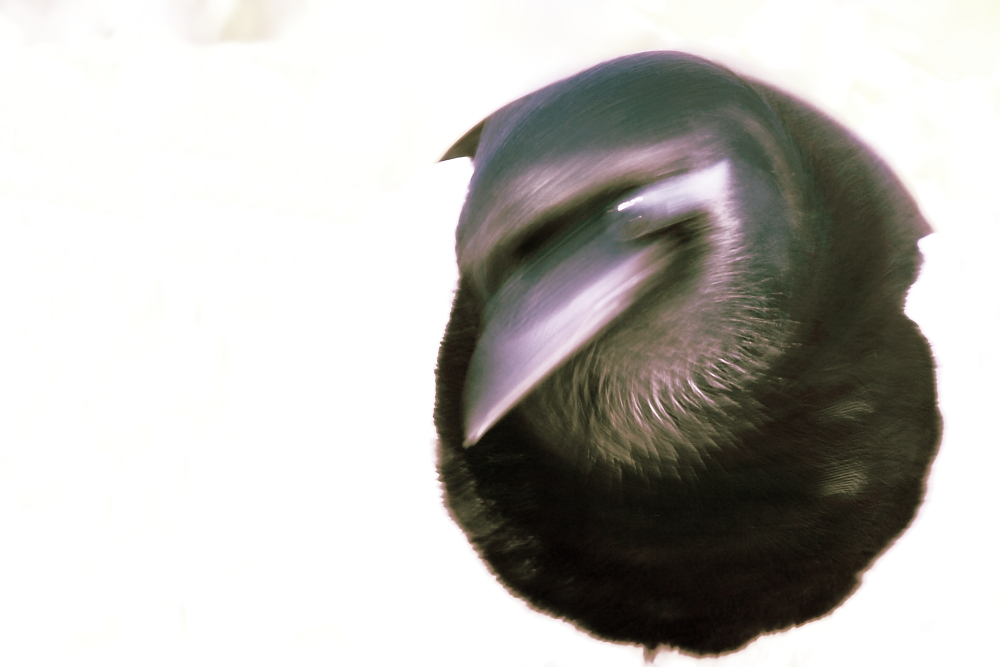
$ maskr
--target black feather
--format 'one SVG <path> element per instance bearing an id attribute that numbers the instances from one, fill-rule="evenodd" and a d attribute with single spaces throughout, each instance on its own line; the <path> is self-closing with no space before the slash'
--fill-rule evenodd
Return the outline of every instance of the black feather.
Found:
<path id="1" fill-rule="evenodd" d="M 861 574 L 915 516 L 941 433 L 930 346 L 901 308 L 920 266 L 916 241 L 931 230 L 889 167 L 843 127 L 788 94 L 683 53 L 648 53 L 611 61 L 534 93 L 503 108 L 465 136 L 445 157 L 474 156 L 475 171 L 457 235 L 461 281 L 438 358 L 435 420 L 440 439 L 439 469 L 449 510 L 502 583 L 537 609 L 559 616 L 602 639 L 709 654 L 736 650 L 760 634 L 808 622 L 832 610 L 856 589 Z M 462 395 L 469 363 L 483 326 L 485 301 L 535 232 L 554 221 L 583 220 L 625 191 L 716 159 L 721 154 L 736 155 L 778 182 L 796 223 L 788 230 L 773 230 L 766 214 L 740 245 L 729 248 L 717 229 L 690 224 L 671 247 L 677 259 L 650 293 L 548 378 L 471 448 L 464 448 Z M 753 205 L 732 215 L 753 216 Z"/>

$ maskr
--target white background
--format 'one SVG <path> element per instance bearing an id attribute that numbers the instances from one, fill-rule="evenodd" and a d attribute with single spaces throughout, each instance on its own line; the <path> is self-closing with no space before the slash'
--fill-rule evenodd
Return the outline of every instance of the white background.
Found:
<path id="1" fill-rule="evenodd" d="M 19 665 L 642 665 L 640 649 L 597 642 L 560 621 L 533 613 L 494 582 L 442 508 L 433 455 L 433 367 L 455 280 L 452 234 L 471 166 L 464 160 L 433 164 L 452 142 L 492 110 L 519 95 L 609 57 L 649 49 L 689 50 L 783 86 L 825 109 L 871 143 L 895 168 L 939 233 L 922 242 L 927 262 L 907 308 L 935 347 L 946 432 L 925 505 L 911 530 L 867 573 L 861 590 L 831 616 L 717 660 L 723 665 L 995 665 L 1000 625 L 997 387 L 1000 106 L 1000 8 L 992 2 L 782 0 L 675 2 L 590 0 L 343 3 L 302 0 L 0 0 L 0 665 Z M 695 659 L 662 652 L 656 665 L 691 665 Z"/>

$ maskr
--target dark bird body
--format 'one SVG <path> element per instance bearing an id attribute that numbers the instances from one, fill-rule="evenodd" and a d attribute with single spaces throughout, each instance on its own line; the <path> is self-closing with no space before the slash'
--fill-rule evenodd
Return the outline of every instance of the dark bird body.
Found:
<path id="1" fill-rule="evenodd" d="M 861 574 L 915 516 L 941 432 L 929 345 L 901 308 L 921 262 L 915 242 L 931 231 L 909 196 L 885 164 L 846 130 L 798 99 L 695 57 L 674 53 L 647 53 L 611 61 L 529 95 L 492 114 L 444 157 L 472 156 L 475 170 L 456 236 L 461 281 L 439 355 L 435 420 L 440 438 L 439 467 L 449 509 L 498 578 L 531 605 L 604 639 L 706 654 L 736 650 L 757 636 L 807 622 L 832 610 L 856 589 Z"/>

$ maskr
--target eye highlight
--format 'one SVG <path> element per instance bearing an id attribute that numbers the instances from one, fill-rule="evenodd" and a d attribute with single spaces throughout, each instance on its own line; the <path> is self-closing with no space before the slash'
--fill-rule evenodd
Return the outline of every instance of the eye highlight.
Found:
<path id="1" fill-rule="evenodd" d="M 666 229 L 709 213 L 712 208 L 726 199 L 729 190 L 730 170 L 728 161 L 724 160 L 709 168 L 668 178 L 643 188 L 611 208 L 607 215 L 619 218 L 613 223 L 618 229 L 618 238 L 623 241 L 633 241 L 648 237 Z"/>
<path id="2" fill-rule="evenodd" d="M 620 204 L 615 208 L 618 212 L 622 212 L 626 209 L 631 207 L 638 203 L 640 203 L 644 200 L 643 196 L 639 195 Z"/>

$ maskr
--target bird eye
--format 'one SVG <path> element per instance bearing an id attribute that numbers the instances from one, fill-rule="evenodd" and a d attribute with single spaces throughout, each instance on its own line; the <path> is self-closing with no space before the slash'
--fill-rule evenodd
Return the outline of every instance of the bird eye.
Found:
<path id="1" fill-rule="evenodd" d="M 728 190 L 729 168 L 727 161 L 723 161 L 705 170 L 677 175 L 650 185 L 630 194 L 609 210 L 607 214 L 616 219 L 614 223 L 621 241 L 633 241 L 645 239 L 676 227 L 691 227 L 679 224 L 705 216 L 714 204 L 724 199 Z"/>

